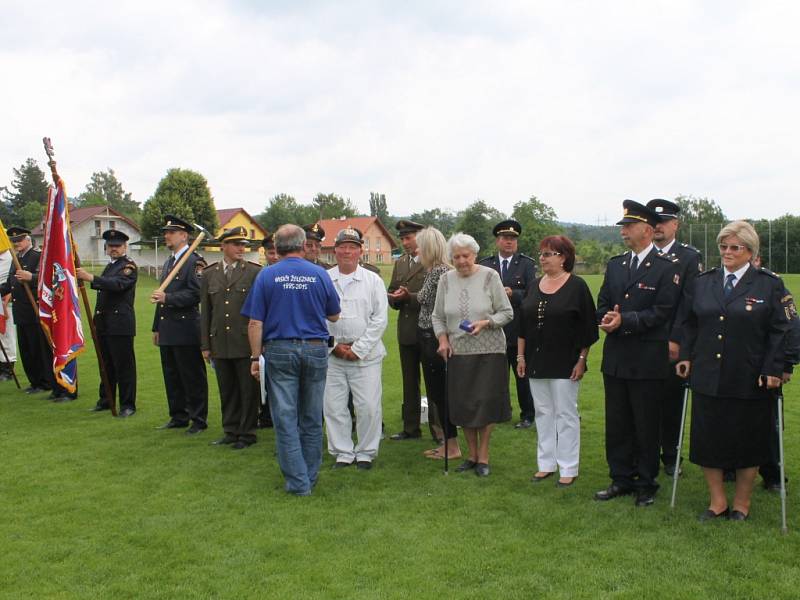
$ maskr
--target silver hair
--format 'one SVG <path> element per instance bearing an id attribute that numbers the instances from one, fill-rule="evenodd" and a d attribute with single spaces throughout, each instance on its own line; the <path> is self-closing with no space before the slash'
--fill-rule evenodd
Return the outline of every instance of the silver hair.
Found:
<path id="1" fill-rule="evenodd" d="M 725 238 L 732 236 L 736 236 L 751 252 L 754 258 L 759 255 L 760 245 L 759 237 L 756 231 L 752 225 L 745 221 L 734 221 L 726 225 L 722 228 L 717 236 L 716 240 L 719 245 Z"/>
<path id="2" fill-rule="evenodd" d="M 303 249 L 306 239 L 306 232 L 299 226 L 292 224 L 287 224 L 279 227 L 274 236 L 274 243 L 277 253 L 282 256 L 292 253 L 299 252 Z"/>
<path id="3" fill-rule="evenodd" d="M 420 260 L 427 269 L 440 264 L 449 264 L 447 261 L 447 241 L 441 232 L 437 229 L 433 227 L 426 227 L 417 233 L 416 237 L 416 241 L 419 252 Z"/>
<path id="4" fill-rule="evenodd" d="M 448 255 L 451 261 L 456 248 L 465 248 L 470 250 L 477 256 L 480 250 L 480 246 L 471 235 L 461 232 L 457 232 L 451 236 L 447 243 Z"/>

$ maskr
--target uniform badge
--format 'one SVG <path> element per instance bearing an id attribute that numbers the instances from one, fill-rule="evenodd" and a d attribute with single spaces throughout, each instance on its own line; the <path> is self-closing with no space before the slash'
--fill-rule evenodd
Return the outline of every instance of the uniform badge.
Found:
<path id="1" fill-rule="evenodd" d="M 134 268 L 130 266 L 123 267 L 122 274 L 126 276 L 130 276 L 134 271 Z"/>
<path id="2" fill-rule="evenodd" d="M 679 285 L 680 283 L 680 276 L 677 272 L 673 277 L 673 282 L 675 285 Z"/>
<path id="3" fill-rule="evenodd" d="M 745 309 L 747 312 L 752 311 L 752 305 L 750 304 L 746 304 Z"/>

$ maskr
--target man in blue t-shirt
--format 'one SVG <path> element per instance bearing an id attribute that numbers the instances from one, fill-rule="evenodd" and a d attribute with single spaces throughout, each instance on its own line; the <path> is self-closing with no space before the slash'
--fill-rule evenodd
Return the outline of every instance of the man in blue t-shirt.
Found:
<path id="1" fill-rule="evenodd" d="M 248 335 L 251 351 L 251 372 L 255 378 L 259 376 L 258 361 L 263 349 L 269 400 L 275 432 L 279 465 L 285 478 L 287 492 L 301 496 L 310 495 L 317 478 L 322 459 L 322 426 L 323 402 L 328 360 L 328 331 L 326 321 L 334 322 L 339 319 L 340 307 L 338 295 L 326 270 L 304 259 L 305 231 L 296 225 L 283 225 L 274 235 L 274 244 L 282 260 L 260 272 L 240 313 L 250 318 Z"/>

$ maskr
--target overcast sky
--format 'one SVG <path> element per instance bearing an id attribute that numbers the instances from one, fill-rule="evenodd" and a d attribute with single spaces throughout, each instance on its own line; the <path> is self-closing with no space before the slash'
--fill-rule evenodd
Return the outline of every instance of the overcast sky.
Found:
<path id="1" fill-rule="evenodd" d="M 260 213 L 271 196 L 285 192 L 306 203 L 318 192 L 333 192 L 352 199 L 366 213 L 370 191 L 386 193 L 391 214 L 404 215 L 434 207 L 458 210 L 480 197 L 504 212 L 533 194 L 556 210 L 560 220 L 590 223 L 617 221 L 624 197 L 642 200 L 688 194 L 715 199 L 729 217 L 775 217 L 788 212 L 800 214 L 798 187 L 800 84 L 800 5 L 796 2 L 671 1 L 665 2 L 433 2 L 264 2 L 254 1 L 3 2 L 0 29 L 0 69 L 3 85 L 0 118 L 0 185 L 10 182 L 13 170 L 29 156 L 46 163 L 40 138 L 50 135 L 70 196 L 82 192 L 92 172 L 112 167 L 136 200 L 144 202 L 170 167 L 191 168 L 206 176 L 218 208 L 241 207 Z"/>

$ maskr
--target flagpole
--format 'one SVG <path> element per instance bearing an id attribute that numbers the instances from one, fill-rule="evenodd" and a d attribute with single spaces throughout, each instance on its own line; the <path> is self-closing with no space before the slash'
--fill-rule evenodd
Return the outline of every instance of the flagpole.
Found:
<path id="1" fill-rule="evenodd" d="M 10 360 L 5 348 L 0 340 L 0 350 L 2 350 L 2 354 L 5 359 L 5 361 L 9 366 L 11 373 L 13 379 L 18 389 L 21 389 L 21 386 L 15 372 L 13 363 Z"/>
<path id="2" fill-rule="evenodd" d="M 112 416 L 117 416 L 116 404 L 107 373 L 103 357 L 100 351 L 99 341 L 88 296 L 83 280 L 76 278 L 83 302 L 85 315 L 88 321 L 99 367 L 102 384 Z M 45 151 L 49 159 L 48 164 L 50 168 L 54 183 L 58 188 L 60 177 L 57 172 L 56 163 L 54 159 L 54 151 L 50 139 L 46 137 L 43 140 Z M 69 224 L 68 211 L 67 206 L 67 226 L 69 227 L 71 248 L 76 268 L 80 266 L 80 261 Z"/>
<path id="3" fill-rule="evenodd" d="M 49 332 L 39 320 L 39 307 L 27 281 L 19 280 L 33 309 L 35 317 L 39 322 L 41 331 L 45 338 L 45 341 L 52 346 L 52 341 Z M 19 261 L 16 251 L 12 246 L 10 250 L 13 263 L 17 272 L 20 272 L 24 270 Z"/>

